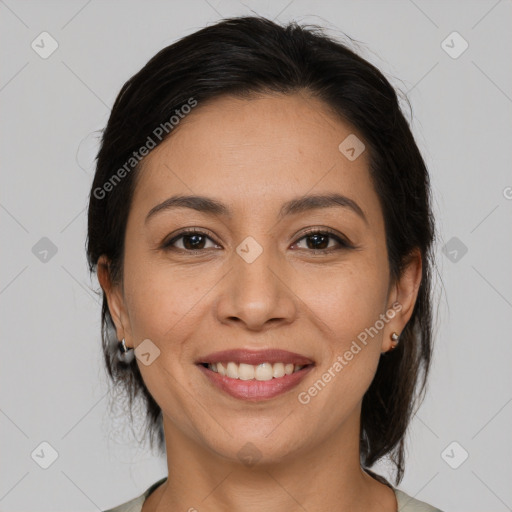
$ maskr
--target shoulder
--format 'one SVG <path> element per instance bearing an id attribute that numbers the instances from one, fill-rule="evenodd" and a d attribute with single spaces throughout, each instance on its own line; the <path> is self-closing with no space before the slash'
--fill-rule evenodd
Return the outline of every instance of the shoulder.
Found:
<path id="1" fill-rule="evenodd" d="M 441 510 L 426 503 L 418 500 L 412 497 L 400 490 L 394 488 L 394 490 L 398 505 L 398 512 L 442 512 Z M 146 499 L 153 490 L 166 480 L 167 476 L 155 483 L 139 496 L 129 501 L 114 508 L 109 509 L 103 512 L 141 512 L 143 504 Z"/>
<path id="2" fill-rule="evenodd" d="M 146 499 L 151 493 L 157 487 L 167 479 L 167 477 L 164 477 L 150 486 L 145 492 L 129 501 L 110 509 L 103 511 L 104 512 L 141 512 L 143 504 Z"/>
<path id="3" fill-rule="evenodd" d="M 442 512 L 441 510 L 435 507 L 424 502 L 418 500 L 410 496 L 404 492 L 395 488 L 394 490 L 398 505 L 398 512 Z"/>
<path id="4" fill-rule="evenodd" d="M 145 500 L 144 494 L 129 501 L 114 508 L 109 509 L 103 512 L 141 512 L 143 504 Z"/>

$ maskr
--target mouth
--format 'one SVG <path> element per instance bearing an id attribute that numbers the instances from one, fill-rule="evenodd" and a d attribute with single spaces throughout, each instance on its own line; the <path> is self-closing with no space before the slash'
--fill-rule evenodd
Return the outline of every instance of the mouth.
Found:
<path id="1" fill-rule="evenodd" d="M 263 350 L 259 351 L 237 350 L 232 350 L 214 353 L 199 360 L 196 365 L 214 386 L 235 398 L 253 401 L 267 400 L 290 390 L 297 385 L 315 365 L 314 361 L 304 356 L 283 350 Z"/>

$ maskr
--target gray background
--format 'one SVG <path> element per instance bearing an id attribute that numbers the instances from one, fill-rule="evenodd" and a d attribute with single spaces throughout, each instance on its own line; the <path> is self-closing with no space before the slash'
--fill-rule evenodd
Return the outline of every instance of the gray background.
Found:
<path id="1" fill-rule="evenodd" d="M 510 322 L 512 310 L 511 235 L 512 187 L 510 140 L 512 128 L 512 4 L 511 0 L 451 1 L 242 1 L 229 0 L 153 1 L 30 1 L 0 0 L 1 73 L 0 77 L 2 186 L 0 195 L 1 247 L 0 305 L 1 309 L 0 506 L 1 511 L 93 511 L 107 508 L 133 498 L 166 473 L 166 461 L 151 453 L 139 435 L 131 435 L 121 405 L 110 415 L 108 390 L 100 348 L 98 282 L 88 276 L 85 257 L 86 207 L 97 143 L 94 132 L 104 127 L 113 101 L 123 83 L 163 46 L 222 17 L 256 12 L 283 22 L 293 19 L 322 25 L 335 35 L 342 31 L 364 43 L 359 51 L 406 93 L 413 106 L 412 128 L 431 172 L 440 239 L 436 251 L 439 274 L 435 293 L 438 304 L 435 359 L 427 398 L 413 421 L 408 446 L 407 473 L 400 487 L 417 498 L 432 503 L 447 511 L 512 511 L 511 463 L 512 457 L 512 395 Z M 52 42 L 39 36 L 45 30 L 58 42 L 58 49 L 45 60 L 31 46 L 33 41 L 48 52 Z M 46 440 L 59 456 L 46 470 L 38 464 L 51 459 L 51 448 L 39 445 Z M 470 46 L 456 58 L 448 55 L 461 52 L 463 41 L 448 35 L 456 30 Z M 376 469 L 387 475 L 389 465 L 382 463 Z"/>

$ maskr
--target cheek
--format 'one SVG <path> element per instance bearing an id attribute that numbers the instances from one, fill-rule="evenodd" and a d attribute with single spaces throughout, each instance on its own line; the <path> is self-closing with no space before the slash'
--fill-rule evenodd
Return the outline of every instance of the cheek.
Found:
<path id="1" fill-rule="evenodd" d="M 141 256 L 125 262 L 125 295 L 130 321 L 131 330 L 135 347 L 145 339 L 150 339 L 160 350 L 158 357 L 148 366 L 138 362 L 138 366 L 145 384 L 151 394 L 162 409 L 171 416 L 175 424 L 186 426 L 189 435 L 195 431 L 196 427 L 192 418 L 190 396 L 187 390 L 191 379 L 190 370 L 193 344 L 187 343 L 197 333 L 200 320 L 204 315 L 203 302 L 208 291 L 218 281 L 198 271 L 192 272 L 152 262 L 149 256 Z"/>
<path id="2" fill-rule="evenodd" d="M 334 342 L 342 348 L 365 329 L 373 325 L 384 311 L 387 295 L 387 289 L 388 281 L 385 267 L 368 258 L 361 257 L 347 262 L 327 272 L 319 267 L 315 270 L 308 270 L 306 279 L 299 279 L 295 285 L 294 290 L 313 313 L 319 322 L 319 326 L 323 329 L 327 340 Z"/>
<path id="3" fill-rule="evenodd" d="M 131 330 L 135 345 L 148 338 L 154 342 L 160 349 L 163 362 L 175 371 L 184 363 L 190 364 L 191 352 L 196 344 L 188 342 L 199 333 L 200 325 L 205 323 L 215 288 L 226 269 L 217 269 L 212 262 L 206 271 L 207 264 L 175 264 L 161 255 L 157 256 L 146 251 L 133 248 L 125 262 L 125 298 L 128 311 Z"/>
<path id="4" fill-rule="evenodd" d="M 179 272 L 150 265 L 144 266 L 140 265 L 125 282 L 125 292 L 133 335 L 137 338 L 136 343 L 142 339 L 147 338 L 154 339 L 155 342 L 172 339 L 173 333 L 186 331 L 188 325 L 196 321 L 194 317 L 200 308 L 199 304 L 201 299 L 209 289 L 207 276 L 192 277 L 183 272 Z"/>
<path id="5" fill-rule="evenodd" d="M 325 278 L 315 280 L 319 284 L 314 289 L 304 286 L 300 292 L 305 297 L 304 301 L 313 312 L 318 327 L 322 330 L 321 351 L 322 357 L 315 380 L 310 383 L 310 387 L 298 389 L 298 402 L 310 408 L 311 414 L 322 416 L 320 411 L 331 410 L 330 416 L 323 421 L 322 430 L 335 430 L 357 407 L 374 378 L 380 359 L 381 351 L 382 330 L 376 332 L 371 330 L 384 312 L 387 288 L 386 271 L 375 265 L 364 265 L 360 264 L 340 270 Z M 311 275 L 308 282 L 316 282 Z"/>

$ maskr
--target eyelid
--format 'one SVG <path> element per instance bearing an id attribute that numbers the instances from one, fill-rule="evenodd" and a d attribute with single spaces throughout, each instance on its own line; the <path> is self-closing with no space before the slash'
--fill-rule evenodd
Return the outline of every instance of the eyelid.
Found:
<path id="1" fill-rule="evenodd" d="M 298 241 L 306 236 L 314 234 L 327 234 L 331 235 L 335 238 L 339 239 L 348 245 L 350 243 L 346 237 L 340 233 L 339 233 L 331 228 L 326 227 L 322 226 L 318 226 L 316 227 L 312 227 L 308 228 L 297 236 L 299 236 Z"/>

